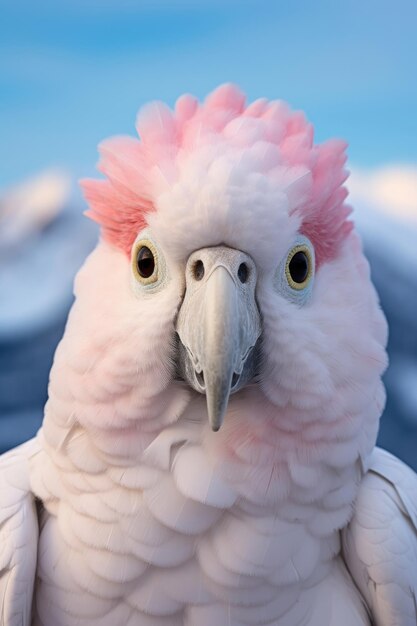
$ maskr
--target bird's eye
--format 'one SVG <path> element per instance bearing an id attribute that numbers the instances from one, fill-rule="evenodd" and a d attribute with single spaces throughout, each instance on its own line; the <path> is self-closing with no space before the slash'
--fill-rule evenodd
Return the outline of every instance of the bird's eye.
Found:
<path id="1" fill-rule="evenodd" d="M 294 246 L 288 255 L 286 262 L 285 271 L 288 284 L 292 289 L 299 290 L 305 289 L 309 283 L 313 273 L 313 265 L 311 252 L 307 245 L 303 244 Z"/>
<path id="2" fill-rule="evenodd" d="M 155 261 L 154 256 L 151 250 L 146 246 L 142 246 L 139 251 L 137 257 L 137 264 L 138 272 L 142 278 L 147 278 L 151 277 L 154 272 L 155 268 Z"/>
<path id="3" fill-rule="evenodd" d="M 133 258 L 133 269 L 136 277 L 142 285 L 147 285 L 156 282 L 158 278 L 158 258 L 156 250 L 153 244 L 148 240 L 141 240 L 136 243 Z"/>

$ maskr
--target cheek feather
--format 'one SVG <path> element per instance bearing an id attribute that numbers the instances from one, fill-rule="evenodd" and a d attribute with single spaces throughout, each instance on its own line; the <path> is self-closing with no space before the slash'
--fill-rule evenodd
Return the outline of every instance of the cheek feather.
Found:
<path id="1" fill-rule="evenodd" d="M 301 309 L 294 310 L 294 304 L 285 301 L 270 290 L 259 294 L 259 299 L 263 317 L 264 339 L 260 383 L 268 398 L 278 406 L 283 407 L 291 403 L 300 408 L 315 408 L 321 406 L 326 399 L 330 399 L 334 392 L 334 385 L 324 359 L 327 353 L 326 336 L 319 328 L 315 327 Z"/>
<path id="2" fill-rule="evenodd" d="M 112 449 L 112 439 L 117 431 L 123 439 L 125 429 L 136 432 L 157 431 L 178 418 L 189 400 L 189 391 L 173 380 L 175 365 L 174 320 L 181 296 L 176 281 L 170 281 L 166 288 L 156 294 L 141 299 L 133 294 L 128 279 L 129 259 L 105 244 L 101 244 L 87 262 L 77 280 L 77 298 L 71 313 L 64 338 L 58 350 L 55 365 L 52 371 L 50 397 L 54 403 L 65 403 L 67 412 L 90 432 L 94 432 L 101 444 Z"/>
<path id="3" fill-rule="evenodd" d="M 321 267 L 316 276 L 311 300 L 299 308 L 264 285 L 259 291 L 258 297 L 263 316 L 264 331 L 263 354 L 260 376 L 260 384 L 268 399 L 278 407 L 298 409 L 300 421 L 314 420 L 314 416 L 320 414 L 320 419 L 325 422 L 340 419 L 341 415 L 357 415 L 366 410 L 367 404 L 374 405 L 380 378 L 388 363 L 384 347 L 385 333 L 386 326 L 374 292 L 370 287 L 367 272 L 358 273 L 356 266 L 358 261 L 356 238 L 351 238 L 338 259 Z"/>

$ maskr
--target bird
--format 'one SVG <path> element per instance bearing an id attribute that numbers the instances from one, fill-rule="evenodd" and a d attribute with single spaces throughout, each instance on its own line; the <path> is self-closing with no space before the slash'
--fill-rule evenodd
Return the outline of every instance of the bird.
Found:
<path id="1" fill-rule="evenodd" d="M 387 366 L 387 326 L 347 201 L 346 142 L 334 139 L 316 145 L 312 123 L 281 100 L 258 99 L 249 104 L 238 87 L 225 83 L 200 102 L 189 94 L 179 97 L 173 110 L 159 101 L 143 106 L 137 118 L 138 137 L 116 136 L 99 145 L 101 179 L 82 180 L 89 216 L 101 225 L 101 238 L 75 279 L 75 300 L 52 366 L 44 420 L 37 436 L 0 457 L 0 613 L 3 626 L 413 626 L 417 619 L 417 476 L 410 468 L 375 444 L 386 395 L 381 377 Z"/>

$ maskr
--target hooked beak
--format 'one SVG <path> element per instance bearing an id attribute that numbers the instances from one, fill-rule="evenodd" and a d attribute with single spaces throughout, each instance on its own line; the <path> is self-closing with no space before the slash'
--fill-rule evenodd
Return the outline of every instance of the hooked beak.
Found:
<path id="1" fill-rule="evenodd" d="M 186 271 L 186 292 L 178 316 L 176 328 L 180 340 L 179 349 L 179 366 L 182 377 L 196 390 L 206 395 L 209 421 L 214 432 L 219 430 L 226 412 L 230 394 L 236 392 L 255 375 L 255 345 L 261 333 L 261 324 L 259 311 L 255 300 L 256 270 L 255 265 L 251 258 L 243 252 L 222 246 L 212 248 L 206 248 L 193 253 L 188 260 Z"/>

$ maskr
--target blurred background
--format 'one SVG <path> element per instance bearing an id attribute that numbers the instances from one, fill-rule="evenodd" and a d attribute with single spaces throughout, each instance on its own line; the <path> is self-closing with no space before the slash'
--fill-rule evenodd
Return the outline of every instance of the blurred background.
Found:
<path id="1" fill-rule="evenodd" d="M 417 469 L 417 6 L 415 0 L 345 0 L 342 4 L 329 0 L 290 2 L 250 0 L 8 0 L 0 4 L 0 452 L 32 436 L 40 424 L 54 348 L 61 337 L 71 300 L 73 276 L 98 238 L 95 226 L 82 216 L 84 205 L 76 182 L 79 177 L 94 175 L 97 142 L 112 134 L 133 134 L 137 108 L 150 99 L 161 99 L 172 105 L 181 93 L 188 91 L 201 98 L 223 81 L 237 82 L 252 100 L 261 96 L 286 99 L 294 108 L 302 108 L 315 125 L 317 142 L 335 136 L 349 140 L 350 189 L 355 219 L 362 235 L 381 302 L 390 324 L 390 367 L 385 378 L 389 399 L 381 424 L 380 443 Z"/>

